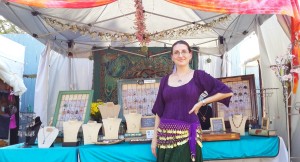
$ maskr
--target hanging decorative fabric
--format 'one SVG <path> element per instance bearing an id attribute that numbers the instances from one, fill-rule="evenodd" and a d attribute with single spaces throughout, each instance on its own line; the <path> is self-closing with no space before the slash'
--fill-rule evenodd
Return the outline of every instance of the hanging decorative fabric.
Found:
<path id="1" fill-rule="evenodd" d="M 293 7 L 291 6 L 295 5 L 295 0 L 281 0 L 269 1 L 263 0 L 265 1 L 249 0 L 196 0 L 166 0 L 166 1 L 182 6 L 190 8 L 197 10 L 212 12 L 226 13 L 231 14 L 229 13 L 248 14 L 282 14 L 292 16 L 294 16 Z"/>
<path id="2" fill-rule="evenodd" d="M 242 1 L 234 0 L 196 0 L 198 1 L 192 0 L 165 0 L 171 3 L 190 8 L 197 10 L 212 12 L 226 13 L 229 14 L 233 13 L 240 14 L 280 14 L 284 15 L 291 16 L 291 41 L 293 46 L 292 50 L 293 58 L 292 65 L 299 68 L 300 60 L 300 26 L 299 5 L 298 0 L 289 0 L 267 1 L 262 1 L 246 0 Z M 299 73 L 293 73 L 294 79 L 293 93 L 297 92 L 299 77 Z"/>
<path id="3" fill-rule="evenodd" d="M 44 8 L 88 8 L 100 6 L 108 4 L 117 1 L 115 0 L 37 0 L 7 0 L 8 2 L 12 2 L 21 4 L 29 6 Z"/>
<path id="4" fill-rule="evenodd" d="M 293 48 L 292 47 L 292 52 L 293 58 L 292 63 L 293 67 L 300 68 L 299 65 L 300 67 L 300 22 L 299 9 L 299 5 L 298 1 L 295 1 L 295 5 L 293 6 L 293 10 L 295 14 L 295 16 L 291 18 L 291 40 Z M 293 73 L 294 79 L 293 81 L 294 85 L 292 90 L 294 94 L 296 94 L 298 86 L 299 78 L 299 73 Z"/>

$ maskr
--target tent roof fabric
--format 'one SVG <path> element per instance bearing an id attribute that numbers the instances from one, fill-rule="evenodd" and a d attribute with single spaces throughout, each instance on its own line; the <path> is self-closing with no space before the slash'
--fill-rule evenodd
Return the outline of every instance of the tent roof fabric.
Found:
<path id="1" fill-rule="evenodd" d="M 74 43 L 77 53 L 83 53 L 92 49 L 92 47 L 106 47 L 110 46 L 115 47 L 131 47 L 140 46 L 140 43 L 136 40 L 123 41 L 115 40 L 110 37 L 99 39 L 98 33 L 108 33 L 112 35 L 123 34 L 133 34 L 136 32 L 135 25 L 135 12 L 134 1 L 126 0 L 118 1 L 99 7 L 80 9 L 48 8 L 36 8 L 18 4 L 0 2 L 0 7 L 1 15 L 15 24 L 45 44 L 48 40 L 54 41 L 55 50 L 64 53 L 68 52 L 68 44 L 70 48 L 70 42 Z M 179 36 L 174 36 L 164 37 L 158 40 L 152 40 L 147 46 L 151 47 L 160 46 L 158 47 L 169 46 L 174 42 L 180 39 L 186 40 L 191 45 L 200 47 L 218 47 L 220 43 L 226 45 L 226 50 L 229 50 L 237 44 L 253 31 L 256 18 L 262 22 L 269 18 L 272 15 L 244 15 L 232 14 L 224 21 L 220 21 L 206 31 L 198 31 L 187 34 L 183 34 Z M 203 24 L 218 20 L 226 16 L 225 14 L 205 12 L 182 7 L 162 0 L 148 0 L 143 2 L 146 28 L 148 33 L 154 33 L 163 31 L 171 33 L 175 31 L 178 33 L 181 29 L 186 30 L 192 28 L 194 24 Z M 69 30 L 73 25 L 83 28 L 88 31 Z"/>

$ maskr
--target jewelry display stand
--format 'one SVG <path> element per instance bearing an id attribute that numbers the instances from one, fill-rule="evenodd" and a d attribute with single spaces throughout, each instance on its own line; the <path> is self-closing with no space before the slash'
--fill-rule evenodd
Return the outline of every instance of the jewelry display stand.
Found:
<path id="1" fill-rule="evenodd" d="M 82 124 L 82 122 L 81 121 L 71 120 L 69 121 L 63 122 L 63 131 L 64 137 L 62 146 L 66 147 L 71 146 L 71 147 L 73 146 L 77 146 L 79 145 L 79 141 L 78 143 L 77 138 L 78 132 Z"/>
<path id="2" fill-rule="evenodd" d="M 103 105 L 99 105 L 99 107 L 98 107 L 102 117 L 102 119 L 111 118 L 117 118 L 119 114 L 120 110 L 120 105 L 114 105 L 114 103 L 112 102 L 109 102 L 105 103 Z"/>
<path id="3" fill-rule="evenodd" d="M 21 147 L 25 148 L 32 147 L 29 145 L 35 145 L 36 138 L 39 130 L 42 123 L 39 116 L 34 119 L 34 123 L 32 123 L 28 126 L 26 126 L 25 141 L 24 145 Z"/>
<path id="4" fill-rule="evenodd" d="M 92 123 L 83 124 L 82 126 L 84 138 L 84 142 L 85 146 L 87 144 L 95 144 L 98 140 L 98 135 L 99 131 L 102 126 L 102 125 L 103 124 L 94 122 Z"/>
<path id="5" fill-rule="evenodd" d="M 134 113 L 130 113 L 128 114 L 124 114 L 125 120 L 126 118 L 127 129 L 127 133 L 139 133 L 140 131 L 141 125 L 141 121 L 142 115 L 140 114 Z"/>
<path id="6" fill-rule="evenodd" d="M 212 108 L 208 105 L 204 106 L 202 106 L 199 111 L 198 114 L 197 113 L 201 126 L 202 130 L 208 130 L 210 127 L 210 117 L 211 119 L 213 115 Z"/>
<path id="7" fill-rule="evenodd" d="M 103 138 L 104 139 L 118 139 L 118 133 L 120 125 L 122 119 L 118 118 L 106 118 L 108 119 L 103 119 L 103 124 L 105 135 Z"/>
<path id="8" fill-rule="evenodd" d="M 240 135 L 245 135 L 245 128 L 246 122 L 248 117 L 247 116 L 239 115 L 235 115 L 228 117 L 232 133 L 233 132 L 240 133 Z"/>
<path id="9" fill-rule="evenodd" d="M 50 148 L 51 146 L 54 142 L 59 133 L 59 130 L 56 128 L 52 126 L 46 126 L 48 127 L 43 127 L 39 130 L 38 135 L 38 147 L 41 148 Z"/>

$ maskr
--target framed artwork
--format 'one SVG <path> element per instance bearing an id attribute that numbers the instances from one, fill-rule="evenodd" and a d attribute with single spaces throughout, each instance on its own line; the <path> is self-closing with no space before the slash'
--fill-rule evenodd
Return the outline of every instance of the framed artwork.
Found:
<path id="1" fill-rule="evenodd" d="M 211 130 L 211 131 L 220 132 L 218 131 L 223 131 L 227 130 L 225 128 L 224 118 L 223 117 L 219 117 L 217 118 L 210 118 Z"/>
<path id="2" fill-rule="evenodd" d="M 263 117 L 262 120 L 261 128 L 266 130 L 269 129 L 269 118 L 267 117 Z"/>
<path id="3" fill-rule="evenodd" d="M 213 107 L 216 109 L 214 116 L 219 117 L 223 117 L 225 122 L 225 127 L 230 129 L 230 125 L 227 117 L 238 114 L 242 114 L 244 116 L 248 116 L 248 120 L 246 124 L 246 128 L 248 125 L 250 119 L 253 123 L 257 123 L 257 112 L 256 93 L 254 76 L 253 74 L 251 75 L 246 75 L 238 76 L 223 78 L 219 78 L 219 80 L 223 82 L 225 84 L 232 90 L 233 94 L 230 101 L 229 107 L 226 107 L 224 104 L 220 103 L 214 103 Z"/>
<path id="4" fill-rule="evenodd" d="M 72 120 L 83 121 L 83 123 L 87 123 L 90 117 L 90 107 L 92 100 L 93 94 L 93 90 L 78 90 L 74 91 L 60 91 L 58 95 L 55 111 L 52 125 L 59 129 L 59 131 L 62 131 L 63 126 L 63 122 L 66 121 Z"/>

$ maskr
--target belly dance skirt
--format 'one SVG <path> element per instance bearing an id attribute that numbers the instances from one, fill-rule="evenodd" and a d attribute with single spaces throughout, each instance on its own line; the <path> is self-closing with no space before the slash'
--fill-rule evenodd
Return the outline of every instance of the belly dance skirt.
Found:
<path id="1" fill-rule="evenodd" d="M 157 131 L 157 144 L 158 148 L 162 149 L 166 149 L 173 148 L 180 146 L 188 142 L 191 153 L 191 161 L 195 161 L 196 151 L 196 147 L 197 143 L 201 148 L 202 146 L 202 135 L 201 137 L 202 131 L 201 126 L 199 122 L 191 123 L 189 123 L 182 121 L 170 119 L 161 119 Z"/>

